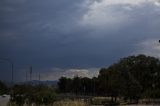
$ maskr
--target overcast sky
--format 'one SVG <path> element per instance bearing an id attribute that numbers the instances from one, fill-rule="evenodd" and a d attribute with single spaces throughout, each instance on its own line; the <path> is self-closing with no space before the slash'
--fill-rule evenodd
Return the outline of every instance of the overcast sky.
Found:
<path id="1" fill-rule="evenodd" d="M 135 54 L 143 54 L 160 57 L 160 44 L 157 43 L 160 38 L 160 0 L 0 0 L 0 58 L 8 58 L 14 62 L 14 81 L 24 81 L 26 73 L 29 74 L 29 67 L 33 66 L 33 79 L 38 79 L 38 75 L 41 74 L 41 80 L 55 80 L 62 76 L 67 76 L 72 77 L 76 75 L 91 77 L 97 75 L 100 68 L 109 66 L 111 64 L 118 61 L 118 59 L 124 57 Z M 1 59 L 0 64 L 0 78 L 3 80 L 10 80 L 11 72 L 9 64 Z"/>

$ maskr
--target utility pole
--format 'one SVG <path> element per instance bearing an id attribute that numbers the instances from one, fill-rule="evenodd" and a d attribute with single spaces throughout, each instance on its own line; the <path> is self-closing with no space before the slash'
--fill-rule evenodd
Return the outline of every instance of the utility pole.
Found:
<path id="1" fill-rule="evenodd" d="M 30 84 L 32 80 L 32 65 L 30 68 Z"/>
<path id="2" fill-rule="evenodd" d="M 14 67 L 12 66 L 14 66 L 12 61 L 9 59 L 4 58 L 0 58 L 0 60 L 1 60 L 5 61 L 9 63 L 11 68 L 11 89 L 10 94 L 11 98 L 9 99 L 13 100 L 13 92 L 14 94 L 13 89 L 14 80 L 13 82 L 14 78 Z"/>
<path id="3" fill-rule="evenodd" d="M 28 81 L 28 77 L 27 72 L 26 70 L 26 83 Z"/>
<path id="4" fill-rule="evenodd" d="M 39 73 L 39 80 L 38 78 L 39 82 L 39 86 L 40 84 L 41 77 Z"/>
<path id="5" fill-rule="evenodd" d="M 12 70 L 11 68 L 12 72 L 12 87 L 14 83 L 13 81 L 14 79 L 13 70 L 14 72 L 13 67 L 13 62 L 11 62 L 11 66 Z"/>
<path id="6" fill-rule="evenodd" d="M 9 63 L 11 68 L 11 86 L 13 86 L 14 80 L 14 66 L 12 60 L 11 60 L 7 58 L 0 58 L 0 60 L 5 61 Z"/>
<path id="7" fill-rule="evenodd" d="M 93 77 L 93 96 L 95 96 L 95 95 L 96 87 L 95 89 L 96 83 L 95 84 L 96 77 Z"/>

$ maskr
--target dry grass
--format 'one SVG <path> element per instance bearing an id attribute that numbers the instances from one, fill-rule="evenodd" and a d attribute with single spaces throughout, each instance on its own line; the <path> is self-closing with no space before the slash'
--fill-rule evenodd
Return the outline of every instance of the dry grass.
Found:
<path id="1" fill-rule="evenodd" d="M 73 100 L 65 100 L 63 101 L 58 101 L 53 104 L 53 106 L 90 106 L 85 103 L 85 102 L 77 100 L 71 101 Z"/>
<path id="2" fill-rule="evenodd" d="M 111 101 L 111 97 L 96 97 L 92 98 L 92 104 L 100 105 L 106 103 L 110 102 Z"/>

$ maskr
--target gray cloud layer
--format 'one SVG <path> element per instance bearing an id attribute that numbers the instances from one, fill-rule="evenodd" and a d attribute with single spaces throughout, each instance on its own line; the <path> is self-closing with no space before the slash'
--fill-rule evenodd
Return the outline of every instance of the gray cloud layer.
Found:
<path id="1" fill-rule="evenodd" d="M 32 64 L 34 68 L 36 73 L 41 73 L 48 72 L 47 70 L 54 67 L 55 68 L 57 67 L 65 69 L 82 69 L 97 68 L 104 67 L 114 62 L 121 57 L 129 55 L 133 53 L 145 53 L 143 52 L 139 52 L 139 50 L 142 46 L 143 42 L 150 41 L 149 39 L 153 39 L 157 38 L 160 34 L 159 28 L 160 26 L 160 19 L 159 21 L 160 13 L 160 9 L 158 1 L 154 0 L 136 0 L 135 2 L 131 2 L 126 0 L 120 2 L 103 0 L 99 1 L 94 0 L 72 0 L 68 1 L 64 0 L 31 0 L 1 0 L 0 5 L 0 57 L 11 58 L 14 62 L 17 76 L 24 75 L 24 71 Z M 3 66 L 1 63 L 1 69 L 5 70 L 9 70 L 6 63 L 3 62 Z M 5 72 L 1 72 L 0 76 L 6 76 L 10 72 L 6 71 Z"/>

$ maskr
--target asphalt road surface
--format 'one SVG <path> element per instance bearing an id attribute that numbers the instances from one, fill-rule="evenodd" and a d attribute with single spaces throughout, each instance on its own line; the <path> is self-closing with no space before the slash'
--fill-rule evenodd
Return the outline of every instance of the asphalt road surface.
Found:
<path id="1" fill-rule="evenodd" d="M 11 97 L 7 95 L 4 97 L 0 96 L 0 106 L 7 106 L 7 104 L 10 98 Z"/>

